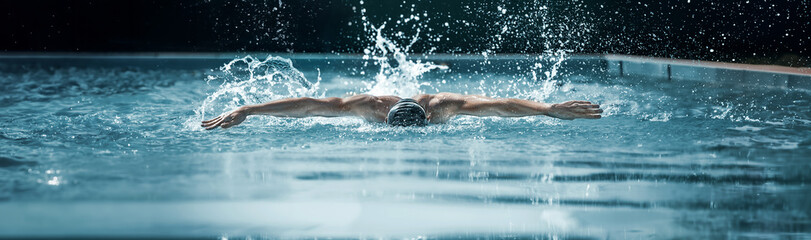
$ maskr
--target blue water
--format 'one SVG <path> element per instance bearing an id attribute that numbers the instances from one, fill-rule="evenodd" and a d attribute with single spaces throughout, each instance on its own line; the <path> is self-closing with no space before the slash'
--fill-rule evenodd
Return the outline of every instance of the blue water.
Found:
<path id="1" fill-rule="evenodd" d="M 447 124 L 416 128 L 394 128 L 353 118 L 290 119 L 253 116 L 240 126 L 225 130 L 205 131 L 196 127 L 201 119 L 215 116 L 232 105 L 297 96 L 344 96 L 375 90 L 379 66 L 356 57 L 319 57 L 291 55 L 292 63 L 302 76 L 283 66 L 271 70 L 282 74 L 270 81 L 242 85 L 243 92 L 227 93 L 203 106 L 214 94 L 251 77 L 219 69 L 231 59 L 195 57 L 171 59 L 145 57 L 4 59 L 0 64 L 0 228 L 0 237 L 141 236 L 223 238 L 328 237 L 464 238 L 468 237 L 565 238 L 811 238 L 811 190 L 807 173 L 811 166 L 811 93 L 806 91 L 695 82 L 607 76 L 596 58 L 581 57 L 564 64 L 552 78 L 544 77 L 550 63 L 536 69 L 520 68 L 526 59 L 500 58 L 496 60 L 473 56 L 431 60 L 449 69 L 434 69 L 413 79 L 417 92 L 432 93 L 446 91 L 557 102 L 582 98 L 603 105 L 604 119 L 565 121 L 543 117 L 491 118 L 459 117 Z"/>

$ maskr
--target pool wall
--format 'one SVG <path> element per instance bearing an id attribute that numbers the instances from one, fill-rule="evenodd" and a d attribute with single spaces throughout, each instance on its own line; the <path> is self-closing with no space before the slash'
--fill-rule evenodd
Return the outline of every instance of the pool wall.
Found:
<path id="1" fill-rule="evenodd" d="M 649 77 L 666 81 L 697 81 L 728 84 L 740 84 L 782 88 L 811 90 L 811 68 L 797 68 L 769 65 L 756 65 L 686 60 L 667 59 L 620 55 L 606 55 L 601 57 L 606 61 L 608 75 L 614 76 L 628 76 Z"/>

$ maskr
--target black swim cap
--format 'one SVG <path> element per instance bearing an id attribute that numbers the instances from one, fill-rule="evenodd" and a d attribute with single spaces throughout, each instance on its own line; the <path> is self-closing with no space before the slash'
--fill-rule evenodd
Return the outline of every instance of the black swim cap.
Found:
<path id="1" fill-rule="evenodd" d="M 427 125 L 426 113 L 423 107 L 418 104 L 414 99 L 405 98 L 398 101 L 390 110 L 387 116 L 387 124 L 395 126 L 413 126 L 411 125 L 423 126 Z"/>

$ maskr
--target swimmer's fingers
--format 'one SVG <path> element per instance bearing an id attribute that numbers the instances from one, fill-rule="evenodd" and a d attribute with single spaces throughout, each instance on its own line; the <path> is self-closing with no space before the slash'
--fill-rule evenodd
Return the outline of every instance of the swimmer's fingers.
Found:
<path id="1" fill-rule="evenodd" d="M 224 116 L 220 116 L 216 117 L 212 119 L 202 121 L 203 124 L 214 122 L 216 120 L 218 120 L 222 118 Z"/>
<path id="2" fill-rule="evenodd" d="M 596 108 L 589 108 L 584 110 L 580 112 L 586 114 L 582 117 L 584 118 L 589 119 L 597 119 L 601 118 L 601 115 L 600 115 L 603 111 L 602 109 Z"/>
<path id="3" fill-rule="evenodd" d="M 583 113 L 594 114 L 598 114 L 603 112 L 603 110 L 601 109 L 587 109 L 583 110 Z"/>
<path id="4" fill-rule="evenodd" d="M 582 108 L 599 108 L 600 106 L 598 104 L 586 103 L 575 103 L 574 106 Z"/>
<path id="5" fill-rule="evenodd" d="M 207 128 L 215 124 L 217 122 L 212 122 L 208 123 L 204 123 L 200 125 L 202 126 L 200 127 Z"/>
<path id="6" fill-rule="evenodd" d="M 219 126 L 225 122 L 229 122 L 231 119 L 231 117 L 230 116 L 226 116 L 224 117 L 218 121 L 214 122 L 204 128 L 207 130 L 211 130 L 214 129 Z"/>
<path id="7" fill-rule="evenodd" d="M 599 119 L 601 118 L 601 114 L 603 111 L 602 109 L 598 108 L 598 105 L 597 107 L 589 108 L 586 109 L 582 112 L 586 114 L 583 118 L 588 119 Z"/>
<path id="8" fill-rule="evenodd" d="M 223 123 L 222 123 L 220 127 L 226 129 L 224 128 L 229 128 L 240 124 L 244 121 L 246 120 L 246 114 L 239 112 L 238 111 L 236 115 L 232 115 L 233 117 L 229 120 Z"/>
<path id="9" fill-rule="evenodd" d="M 211 122 L 220 118 L 222 116 L 220 116 L 207 120 L 203 120 L 202 123 L 207 123 Z"/>
<path id="10" fill-rule="evenodd" d="M 591 114 L 598 113 L 602 113 L 602 109 L 589 107 L 581 106 L 571 109 L 573 111 L 577 113 L 584 113 Z"/>
<path id="11" fill-rule="evenodd" d="M 201 127 L 208 128 L 217 124 L 221 121 L 222 121 L 223 117 L 221 116 L 216 118 L 215 118 L 206 122 L 204 122 L 200 125 L 203 126 Z"/>
<path id="12" fill-rule="evenodd" d="M 220 125 L 221 128 L 225 129 L 230 127 L 236 125 L 234 120 L 236 119 L 230 119 L 232 120 L 222 122 Z"/>
<path id="13" fill-rule="evenodd" d="M 575 108 L 572 108 L 574 112 L 578 113 L 578 114 L 580 118 L 589 119 L 597 119 L 601 118 L 601 115 L 600 115 L 603 111 L 598 104 L 593 104 L 589 102 L 585 101 L 576 101 L 575 105 L 574 103 Z"/>
<path id="14" fill-rule="evenodd" d="M 207 130 L 211 130 L 214 129 L 220 125 L 221 123 L 221 121 L 217 121 L 219 122 L 210 123 L 210 124 L 205 126 L 203 127 Z"/>
<path id="15" fill-rule="evenodd" d="M 221 128 L 226 129 L 234 126 L 240 124 L 233 121 L 228 121 L 230 122 L 226 122 L 220 125 Z"/>
<path id="16" fill-rule="evenodd" d="M 217 122 L 218 121 L 222 119 L 222 116 L 220 116 L 209 120 L 203 121 L 201 124 L 202 127 L 205 127 L 212 124 Z"/>
<path id="17" fill-rule="evenodd" d="M 600 118 L 600 113 L 595 111 L 596 112 L 594 112 L 588 111 L 590 112 L 586 112 L 576 113 L 574 118 L 580 118 L 591 119 L 595 119 Z"/>

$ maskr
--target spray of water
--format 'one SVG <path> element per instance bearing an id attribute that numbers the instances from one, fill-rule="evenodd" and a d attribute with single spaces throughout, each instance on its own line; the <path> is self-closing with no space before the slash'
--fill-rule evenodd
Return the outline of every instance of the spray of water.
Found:
<path id="1" fill-rule="evenodd" d="M 324 92 L 319 90 L 320 78 L 315 82 L 308 81 L 301 72 L 294 67 L 289 59 L 278 57 L 270 56 L 263 61 L 250 56 L 234 59 L 220 68 L 220 74 L 209 76 L 207 80 L 210 83 L 220 81 L 219 89 L 208 95 L 199 108 L 195 112 L 195 117 L 187 121 L 187 125 L 196 126 L 198 121 L 215 116 L 224 112 L 230 111 L 240 106 L 248 104 L 255 104 L 284 98 L 299 97 L 322 97 Z"/>
<path id="2" fill-rule="evenodd" d="M 320 78 L 314 82 L 307 80 L 301 72 L 294 67 L 289 59 L 278 57 L 269 57 L 263 61 L 250 56 L 232 60 L 223 66 L 220 73 L 209 77 L 208 82 L 221 81 L 219 88 L 205 99 L 188 125 L 195 126 L 197 121 L 232 110 L 246 104 L 253 104 L 291 97 L 323 97 L 324 89 L 319 89 Z M 363 26 L 373 43 L 364 50 L 363 59 L 372 60 L 380 68 L 371 81 L 364 82 L 365 87 L 359 91 L 374 95 L 394 95 L 404 97 L 409 97 L 423 92 L 430 87 L 431 83 L 421 81 L 421 77 L 426 73 L 433 70 L 448 70 L 447 66 L 409 59 L 408 55 L 413 45 L 419 41 L 421 32 L 420 13 L 400 20 L 398 24 L 413 22 L 416 32 L 404 47 L 399 45 L 385 34 L 386 22 L 376 26 L 365 16 L 366 10 L 362 8 L 360 12 Z M 560 29 L 569 29 L 554 26 L 548 16 L 548 8 L 536 4 L 532 18 L 539 18 L 543 24 L 537 29 L 530 32 L 540 33 L 545 51 L 536 57 L 536 62 L 532 68 L 525 70 L 530 79 L 511 82 L 510 87 L 515 90 L 510 96 L 544 101 L 564 84 L 559 79 L 559 68 L 567 58 L 569 39 L 560 40 Z M 485 52 L 485 65 L 489 52 L 500 49 L 498 39 L 528 30 L 521 27 L 521 18 L 507 15 L 507 8 L 501 8 L 495 13 L 500 14 L 505 21 L 495 24 L 501 30 L 493 36 L 495 44 Z M 403 40 L 405 34 L 400 31 L 393 34 Z M 429 35 L 427 39 L 441 39 Z M 481 85 L 487 85 L 488 81 L 482 80 Z M 427 12 L 421 15 L 427 19 Z"/>
<path id="3" fill-rule="evenodd" d="M 525 97 L 538 101 L 546 101 L 552 93 L 558 90 L 560 86 L 564 84 L 558 77 L 559 70 L 563 62 L 568 58 L 567 54 L 567 50 L 558 50 L 554 51 L 549 51 L 539 56 L 530 72 L 532 76 L 528 91 L 524 93 Z"/>
<path id="4" fill-rule="evenodd" d="M 407 59 L 407 54 L 411 46 L 418 40 L 419 32 L 414 36 L 409 44 L 404 48 L 400 47 L 392 41 L 384 37 L 382 33 L 385 27 L 385 23 L 377 27 L 371 26 L 375 33 L 375 44 L 370 48 L 364 50 L 364 59 L 373 59 L 380 67 L 380 71 L 374 76 L 374 81 L 366 83 L 366 92 L 373 95 L 394 95 L 404 97 L 409 97 L 421 92 L 420 88 L 424 86 L 430 86 L 430 84 L 425 82 L 420 82 L 419 79 L 423 74 L 432 70 L 439 69 L 445 70 L 449 67 L 430 63 L 423 63 L 419 60 L 413 61 Z"/>
<path id="5" fill-rule="evenodd" d="M 513 4 L 502 2 L 491 2 L 487 4 L 478 4 L 474 7 L 468 9 L 470 15 L 474 14 L 493 19 L 492 23 L 489 27 L 489 38 L 479 40 L 487 43 L 487 49 L 482 51 L 485 65 L 490 63 L 489 58 L 492 53 L 503 51 L 525 52 L 529 58 L 533 59 L 534 64 L 528 69 L 519 69 L 519 78 L 507 87 L 514 89 L 512 97 L 526 98 L 538 101 L 547 101 L 552 94 L 566 89 L 568 83 L 566 74 L 559 71 L 565 61 L 570 58 L 568 54 L 583 47 L 583 42 L 590 38 L 592 24 L 582 17 L 587 16 L 580 9 L 570 9 L 568 14 L 557 14 L 549 5 L 555 6 L 556 2 L 542 1 L 535 0 Z M 492 89 L 492 87 L 482 86 L 482 90 L 490 88 L 490 92 L 497 93 L 502 93 L 502 89 Z M 520 42 L 520 45 L 504 45 L 505 42 Z M 482 84 L 493 85 L 493 81 Z"/>
<path id="6" fill-rule="evenodd" d="M 220 74 L 208 76 L 208 82 L 221 81 L 217 90 L 209 95 L 195 112 L 195 116 L 186 122 L 187 128 L 194 128 L 200 121 L 232 110 L 246 104 L 256 104 L 285 98 L 302 97 L 323 97 L 326 90 L 320 88 L 320 77 L 314 82 L 310 81 L 297 69 L 293 65 L 290 59 L 271 56 L 264 60 L 260 60 L 251 56 L 234 59 L 220 68 Z M 448 69 L 448 67 L 435 64 L 409 60 L 407 54 L 411 45 L 418 40 L 418 34 L 413 37 L 409 45 L 401 47 L 383 36 L 384 24 L 378 27 L 374 27 L 374 45 L 365 50 L 364 59 L 372 59 L 380 66 L 380 70 L 362 91 L 374 95 L 393 95 L 407 97 L 420 93 L 422 87 L 431 85 L 420 81 L 421 76 L 426 72 L 437 69 Z"/>

